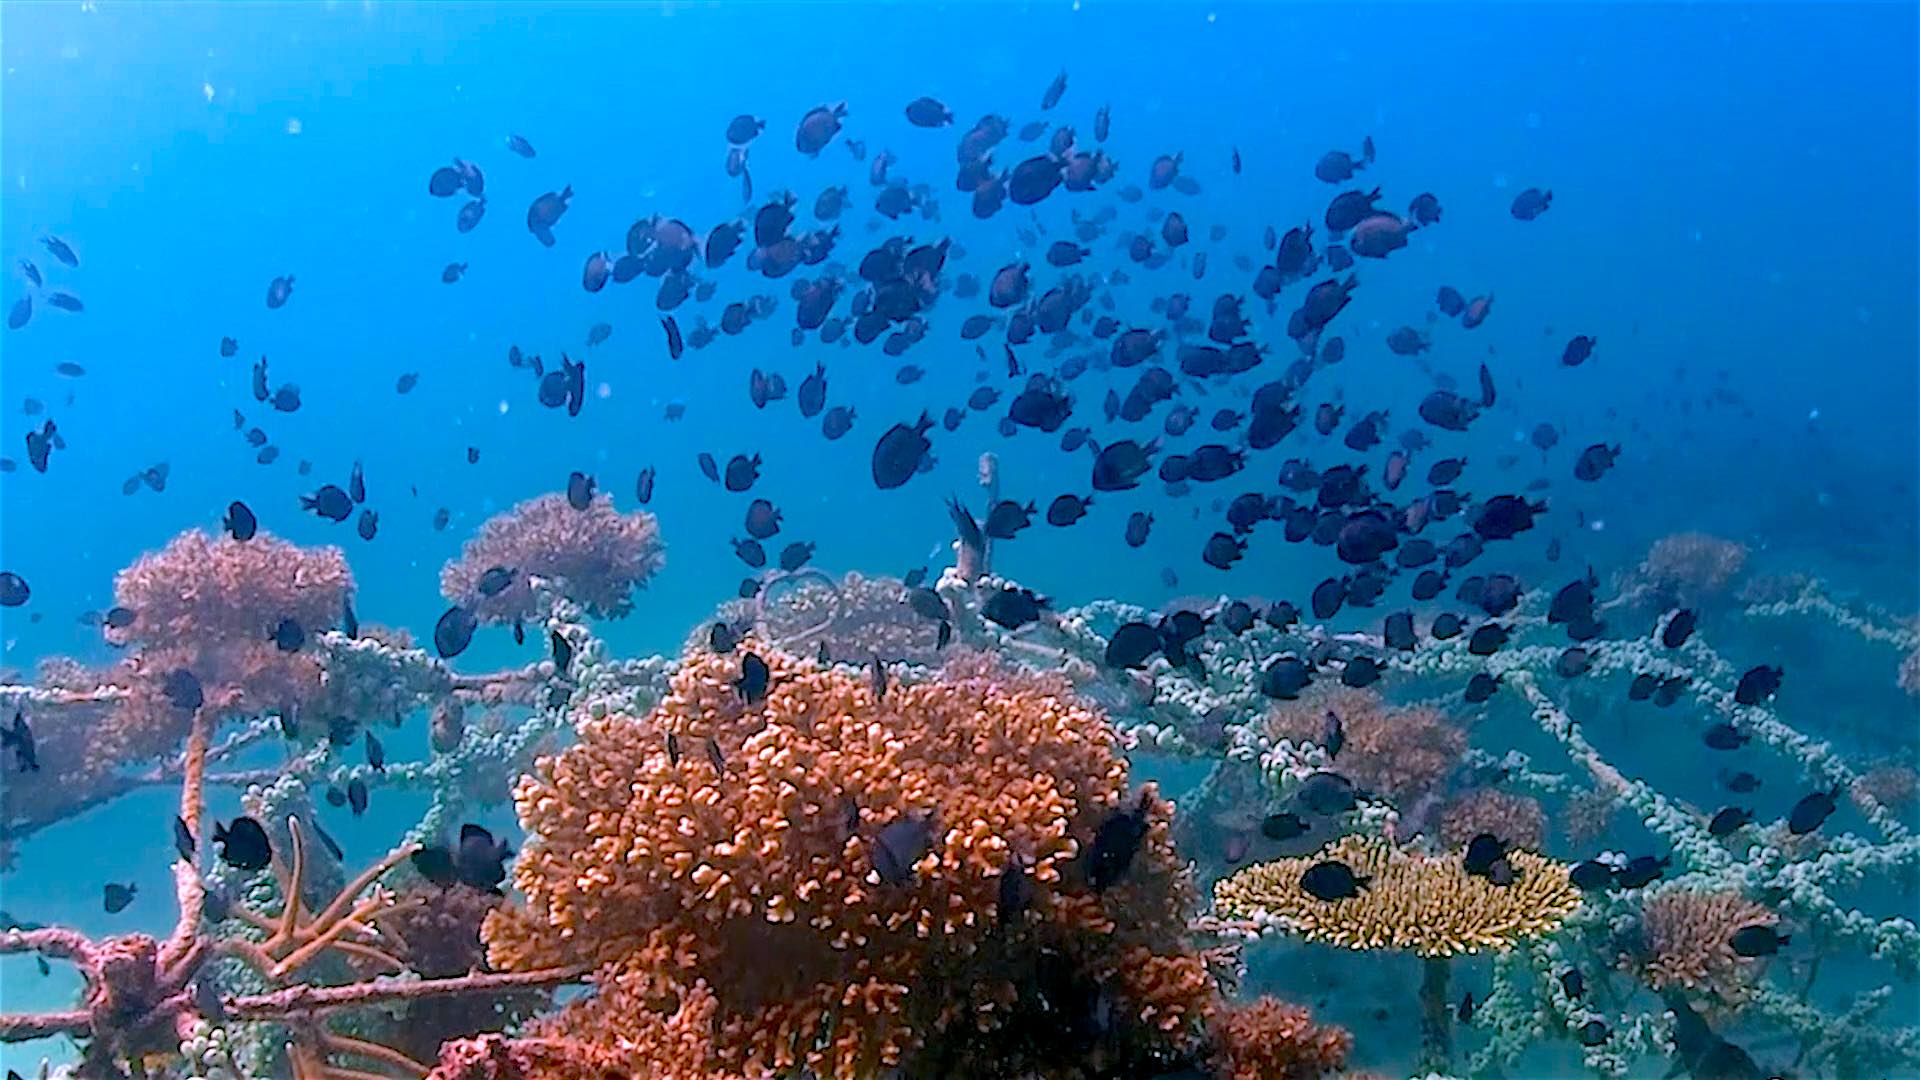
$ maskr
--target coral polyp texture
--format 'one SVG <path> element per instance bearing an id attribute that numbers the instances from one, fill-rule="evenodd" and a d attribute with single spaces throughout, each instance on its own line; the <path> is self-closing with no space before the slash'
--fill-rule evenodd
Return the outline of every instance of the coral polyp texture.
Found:
<path id="1" fill-rule="evenodd" d="M 734 653 L 689 656 L 659 707 L 645 717 L 610 716 L 583 725 L 576 745 L 540 763 L 515 794 L 528 841 L 513 874 L 523 904 L 490 917 L 486 930 L 493 962 L 511 971 L 583 962 L 640 988 L 636 996 L 670 1001 L 710 993 L 715 1003 L 709 1066 L 717 1076 L 807 1067 L 823 1075 L 852 1076 L 907 1062 L 944 1060 L 977 1039 L 1026 1052 L 1041 1069 L 1069 1048 L 1077 1034 L 1034 1018 L 1030 979 L 1075 996 L 1098 984 L 1119 992 L 1115 1008 L 1135 1037 L 1126 1054 L 1168 1053 L 1194 1041 L 1216 986 L 1184 938 L 1191 891 L 1166 835 L 1171 807 L 1149 790 L 1133 795 L 1111 724 L 1062 685 L 1011 672 L 941 676 L 876 692 L 870 679 L 749 642 Z M 660 1060 L 665 1028 L 601 1017 L 635 1061 Z M 1100 830 L 1131 832 L 1129 861 L 1108 879 L 1088 861 Z M 770 673 L 764 701 L 746 701 L 740 684 L 747 655 L 760 657 Z"/>
<path id="2" fill-rule="evenodd" d="M 1674 888 L 1646 900 L 1639 915 L 1634 951 L 1622 957 L 1622 965 L 1639 971 L 1650 987 L 1659 990 L 1678 988 L 1708 992 L 1723 1002 L 1739 1002 L 1749 993 L 1763 961 L 1738 955 L 1731 942 L 1736 933 L 1749 926 L 1775 927 L 1780 920 L 1777 912 L 1728 890 Z"/>
<path id="3" fill-rule="evenodd" d="M 1538 851 L 1541 847 L 1546 825 L 1545 814 L 1538 800 L 1531 797 L 1491 788 L 1475 788 L 1450 798 L 1440 808 L 1439 829 L 1441 844 L 1450 850 L 1465 847 L 1479 834 L 1493 835 L 1508 845 Z"/>
<path id="4" fill-rule="evenodd" d="M 645 511 L 617 512 L 609 495 L 595 495 L 584 509 L 575 509 L 564 494 L 547 494 L 520 503 L 486 520 L 475 537 L 463 546 L 460 557 L 445 564 L 440 574 L 441 591 L 449 601 L 462 605 L 483 621 L 508 622 L 540 616 L 550 607 L 539 591 L 548 588 L 600 618 L 617 618 L 632 611 L 634 593 L 665 565 L 664 544 L 655 516 Z M 511 572 L 511 580 L 491 594 L 481 591 L 481 580 L 495 567 Z"/>
<path id="5" fill-rule="evenodd" d="M 1469 875 L 1459 856 L 1433 856 L 1401 848 L 1382 838 L 1349 834 L 1315 854 L 1253 865 L 1214 885 L 1217 914 L 1248 920 L 1309 940 L 1357 950 L 1403 950 L 1428 958 L 1504 949 L 1550 934 L 1581 906 L 1581 895 L 1568 879 L 1569 866 L 1525 851 L 1509 852 L 1514 881 L 1498 886 L 1486 877 Z M 1306 871 L 1329 860 L 1344 865 L 1363 882 L 1355 895 L 1335 900 L 1318 899 L 1301 884 Z"/>
<path id="6" fill-rule="evenodd" d="M 1459 760 L 1467 742 L 1465 733 L 1437 709 L 1423 706 L 1393 706 L 1372 690 L 1332 686 L 1305 694 L 1297 701 L 1277 703 L 1267 717 L 1271 737 L 1299 742 L 1321 742 L 1333 716 L 1339 718 L 1346 742 L 1338 757 L 1339 770 L 1358 786 L 1379 793 L 1397 805 L 1410 808 L 1425 797 L 1435 794 Z"/>
<path id="7" fill-rule="evenodd" d="M 1351 1034 L 1337 1026 L 1315 1024 L 1308 1010 L 1266 996 L 1244 1004 L 1223 1008 L 1211 1025 L 1216 1045 L 1210 1064 L 1219 1080 L 1314 1080 L 1343 1068 L 1354 1043 Z"/>

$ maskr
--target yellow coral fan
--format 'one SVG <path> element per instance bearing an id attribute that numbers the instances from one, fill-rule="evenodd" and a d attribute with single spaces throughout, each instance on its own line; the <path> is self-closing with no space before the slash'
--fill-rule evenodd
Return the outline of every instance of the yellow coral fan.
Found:
<path id="1" fill-rule="evenodd" d="M 646 718 L 612 716 L 582 725 L 579 741 L 523 778 L 515 797 L 529 840 L 516 864 L 515 883 L 527 904 L 494 912 L 484 931 L 494 963 L 515 970 L 587 961 L 625 984 L 635 1000 L 712 1000 L 710 1038 L 693 1067 L 702 1076 L 761 1075 L 806 1067 L 821 1075 L 854 1076 L 909 1062 L 925 1076 L 987 1044 L 1039 1074 L 1058 1058 L 1061 1024 L 1023 1019 L 1035 970 L 1049 986 L 1112 987 L 1143 1053 L 1189 1047 L 1217 988 L 1186 937 L 1192 890 L 1167 834 L 1172 806 L 1153 796 L 1129 799 L 1126 763 L 1109 720 L 1056 683 L 1001 671 L 950 671 L 927 683 L 891 686 L 878 698 L 869 679 L 749 642 L 732 655 L 692 654 L 674 678 L 670 695 Z M 684 1061 L 690 1050 L 658 1024 L 621 1021 L 567 1026 L 640 1062 Z M 1123 879 L 1103 890 L 1091 886 L 1082 857 L 1105 822 L 1133 813 L 1139 846 Z M 749 652 L 763 658 L 770 675 L 765 699 L 749 703 L 736 685 Z M 1016 1046 L 983 1041 L 1016 1027 L 1024 1034 Z M 1009 896 L 1026 909 L 1010 918 L 1000 907 Z"/>
<path id="2" fill-rule="evenodd" d="M 1508 853 L 1517 880 L 1505 887 L 1466 873 L 1459 857 L 1430 856 L 1399 848 L 1380 838 L 1351 833 L 1314 854 L 1251 866 L 1215 884 L 1216 912 L 1227 918 L 1269 920 L 1307 940 L 1325 942 L 1356 950 L 1402 949 L 1427 957 L 1509 948 L 1522 940 L 1554 932 L 1580 905 L 1580 892 L 1569 882 L 1569 866 L 1525 851 Z M 1324 859 L 1342 862 L 1360 877 L 1372 879 L 1357 896 L 1337 901 L 1320 901 L 1301 889 L 1301 876 Z"/>

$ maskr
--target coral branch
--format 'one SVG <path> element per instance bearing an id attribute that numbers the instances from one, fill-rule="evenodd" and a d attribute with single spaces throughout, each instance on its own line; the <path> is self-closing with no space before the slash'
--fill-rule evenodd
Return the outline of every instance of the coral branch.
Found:
<path id="1" fill-rule="evenodd" d="M 583 964 L 511 973 L 492 973 L 431 980 L 377 979 L 347 986 L 321 987 L 303 984 L 267 993 L 230 998 L 225 1003 L 226 1012 L 240 1020 L 273 1021 L 315 1016 L 334 1011 L 429 998 L 530 989 L 545 989 L 580 981 L 591 969 Z"/>

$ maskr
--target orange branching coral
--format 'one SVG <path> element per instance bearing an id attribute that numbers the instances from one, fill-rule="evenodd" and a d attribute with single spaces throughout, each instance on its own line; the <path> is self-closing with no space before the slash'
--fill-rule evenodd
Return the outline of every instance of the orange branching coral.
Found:
<path id="1" fill-rule="evenodd" d="M 597 617 L 620 617 L 631 611 L 633 590 L 644 585 L 664 564 L 664 546 L 655 517 L 646 511 L 618 514 L 609 495 L 596 496 L 585 510 L 575 510 L 563 495 L 549 494 L 526 501 L 483 522 L 478 535 L 464 545 L 459 559 L 446 563 L 441 572 L 441 590 L 448 600 L 463 605 L 484 621 L 500 622 L 536 618 L 545 610 L 529 578 L 540 578 Z M 514 571 L 511 583 L 495 595 L 485 596 L 479 592 L 480 579 L 495 566 Z"/>
<path id="2" fill-rule="evenodd" d="M 1398 807 L 1411 808 L 1424 796 L 1436 791 L 1465 749 L 1466 735 L 1436 710 L 1425 707 L 1391 707 L 1374 691 L 1337 687 L 1315 688 L 1294 701 L 1277 703 L 1267 716 L 1272 737 L 1319 743 L 1325 738 L 1330 713 L 1340 718 L 1346 740 L 1338 760 L 1340 771 L 1361 787 L 1381 794 Z"/>
<path id="3" fill-rule="evenodd" d="M 521 1038 L 492 1035 L 444 1043 L 430 1080 L 741 1080 L 738 1074 L 712 1071 L 709 1067 L 717 1003 L 706 983 L 697 979 L 681 993 L 653 994 L 645 978 L 616 972 L 603 979 L 597 992 L 559 1012 L 530 1022 Z M 604 1036 L 615 1031 L 622 1033 L 617 1040 Z"/>
<path id="4" fill-rule="evenodd" d="M 494 963 L 512 971 L 584 962 L 598 966 L 601 996 L 588 1024 L 563 1012 L 551 1030 L 589 1034 L 660 1075 L 669 1062 L 707 1078 L 808 1068 L 821 1075 L 855 1076 L 898 1065 L 927 1076 L 987 1054 L 1014 1074 L 1069 1074 L 1096 1059 L 1121 1068 L 1156 1053 L 1195 1047 L 1211 984 L 1185 936 L 1193 890 L 1167 836 L 1171 806 L 1150 791 L 1129 798 L 1126 763 L 1108 718 L 1042 678 L 964 668 L 876 696 L 871 680 L 749 642 L 731 655 L 693 654 L 675 676 L 669 696 L 645 719 L 612 716 L 583 724 L 576 745 L 540 762 L 515 793 L 528 840 L 514 874 L 526 906 L 496 911 L 484 929 Z M 1101 891 L 1091 883 L 1083 857 L 1098 832 L 1122 814 L 1141 831 L 1127 873 Z M 713 1004 L 705 1049 L 670 1034 L 660 1019 L 710 995 Z M 736 685 L 747 653 L 761 655 L 772 672 L 766 699 L 749 705 Z M 1098 998 L 1115 1019 L 1097 1038 L 1063 1018 Z M 636 1015 L 635 1002 L 651 1002 L 656 1015 Z"/>
<path id="5" fill-rule="evenodd" d="M 1212 1042 L 1211 1067 L 1219 1080 L 1313 1080 L 1343 1068 L 1352 1046 L 1351 1034 L 1339 1026 L 1315 1024 L 1308 1009 L 1264 996 L 1247 1004 L 1220 1008 L 1208 1026 Z"/>
<path id="6" fill-rule="evenodd" d="M 1730 890 L 1667 890 L 1646 902 L 1641 912 L 1637 947 L 1621 958 L 1624 965 L 1638 970 L 1653 989 L 1681 988 L 1712 993 L 1729 1002 L 1743 1000 L 1759 964 L 1753 959 L 1740 957 L 1732 950 L 1731 937 L 1742 928 L 1753 925 L 1776 926 L 1779 917 L 1771 910 Z"/>
<path id="7" fill-rule="evenodd" d="M 1647 583 L 1689 604 L 1710 603 L 1727 598 L 1732 584 L 1745 566 L 1748 550 L 1744 544 L 1698 532 L 1686 532 L 1663 537 L 1653 544 L 1639 569 L 1639 576 Z"/>
<path id="8" fill-rule="evenodd" d="M 1544 813 L 1538 801 L 1528 796 L 1483 787 L 1470 790 L 1448 800 L 1441 809 L 1439 830 L 1442 843 L 1447 848 L 1465 847 L 1477 834 L 1488 833 L 1498 837 L 1510 845 L 1536 851 L 1540 849 L 1546 825 Z"/>
<path id="9" fill-rule="evenodd" d="M 916 612 L 909 604 L 907 586 L 899 579 L 849 573 L 835 582 L 825 574 L 809 571 L 773 583 L 753 600 L 734 600 L 722 605 L 717 617 L 736 626 L 753 626 L 763 638 L 794 652 L 823 653 L 832 661 L 864 663 L 876 655 L 886 662 L 939 663 L 938 622 Z M 696 632 L 692 644 L 704 644 L 708 627 L 703 625 Z"/>

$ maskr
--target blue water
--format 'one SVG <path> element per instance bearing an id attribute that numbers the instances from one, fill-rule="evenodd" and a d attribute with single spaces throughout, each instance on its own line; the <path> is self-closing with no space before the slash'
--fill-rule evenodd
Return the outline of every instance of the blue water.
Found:
<path id="1" fill-rule="evenodd" d="M 1815 572 L 1836 592 L 1902 615 L 1915 610 L 1917 442 L 1915 10 L 1909 5 L 740 4 L 9 5 L 0 11 L 0 250 L 9 264 L 0 303 L 25 295 L 19 257 L 86 302 L 77 315 L 38 304 L 28 326 L 0 335 L 0 445 L 21 467 L 0 477 L 0 565 L 32 580 L 33 604 L 0 612 L 6 671 L 61 653 L 100 663 L 112 654 L 77 614 L 111 605 L 113 572 L 244 498 L 278 536 L 347 548 L 362 618 L 427 634 L 443 607 L 436 572 L 486 516 L 589 471 L 628 509 L 637 471 L 652 464 L 668 565 L 606 638 L 622 653 L 670 652 L 738 583 L 739 500 L 702 479 L 693 455 L 758 452 L 790 538 L 815 540 L 820 569 L 895 575 L 948 560 L 947 493 L 974 494 L 977 455 L 997 453 L 1005 494 L 1039 501 L 1085 489 L 1086 461 L 1035 430 L 1002 439 L 989 412 L 933 438 L 936 467 L 895 492 L 873 490 L 867 456 L 886 426 L 963 401 L 981 370 L 1011 398 L 996 330 L 980 363 L 957 325 L 984 302 L 943 299 L 928 338 L 897 361 L 872 348 L 790 344 L 788 285 L 746 271 L 744 249 L 716 273 L 717 297 L 677 312 L 682 327 L 752 293 L 777 297 L 774 316 L 674 362 L 666 356 L 649 278 L 588 295 L 580 264 L 654 212 L 706 229 L 744 212 L 738 183 L 723 173 L 727 119 L 746 111 L 768 121 L 750 152 L 755 201 L 792 189 L 802 227 L 819 189 L 844 182 L 853 193 L 834 260 L 849 266 L 886 236 L 950 237 L 968 253 L 947 267 L 983 278 L 1016 257 L 1033 262 L 1036 292 L 1061 276 L 1040 257 L 1075 210 L 1120 209 L 1082 271 L 1125 266 L 1133 282 L 1108 289 L 1123 324 L 1159 326 L 1154 297 L 1249 292 L 1233 254 L 1265 259 L 1259 234 L 1317 219 L 1336 189 L 1311 175 L 1319 154 L 1372 137 L 1380 156 L 1354 183 L 1386 190 L 1385 209 L 1434 191 L 1446 216 L 1384 262 L 1361 261 L 1362 286 L 1336 324 L 1349 352 L 1303 399 L 1390 410 L 1389 436 L 1412 426 L 1431 379 L 1382 344 L 1394 326 L 1425 324 L 1438 284 L 1496 297 L 1485 326 L 1436 323 L 1427 363 L 1468 387 L 1487 363 L 1501 399 L 1469 432 L 1439 442 L 1474 463 L 1461 487 L 1480 497 L 1549 474 L 1553 512 L 1500 565 L 1544 585 L 1591 563 L 1603 575 L 1630 568 L 1656 537 L 1693 529 L 1743 541 L 1769 569 Z M 1262 534 L 1230 573 L 1198 560 L 1221 498 L 1272 485 L 1280 461 L 1327 442 L 1304 427 L 1232 481 L 1173 500 L 1153 485 L 1104 496 L 1074 529 L 1035 527 L 997 553 L 995 569 L 1069 605 L 1110 596 L 1151 607 L 1194 594 L 1303 598 L 1334 567 L 1328 551 Z M 35 837 L 0 884 L 0 908 L 99 934 L 170 928 L 166 790 L 135 795 Z M 1026 122 L 1059 69 L 1071 80 L 1053 119 L 1090 140 L 1095 108 L 1111 105 L 1113 184 L 976 221 L 952 183 L 954 140 L 982 113 Z M 787 400 L 758 412 L 746 399 L 749 370 L 779 371 L 794 388 L 818 361 L 859 420 L 846 440 L 828 444 Z M 931 185 L 941 219 L 879 223 L 849 137 L 899 155 L 891 174 Z M 537 405 L 529 377 L 503 359 L 509 346 L 587 360 L 588 401 L 576 420 Z M 344 477 L 363 461 L 378 539 L 299 513 L 296 496 Z M 1158 273 L 1127 263 L 1121 240 L 1154 207 L 1181 211 L 1196 241 Z M 1295 359 L 1283 327 L 1297 284 L 1272 316 L 1248 303 L 1268 363 L 1230 388 L 1187 396 L 1205 419 Z M 490 205 L 478 230 L 455 232 L 457 200 L 428 197 L 427 175 L 456 156 L 485 169 Z M 75 982 L 0 961 L 0 1010 L 64 1006 Z M 67 441 L 44 476 L 25 467 L 23 399 L 41 399 Z M 1177 151 L 1202 192 L 1117 202 L 1157 155 Z M 816 160 L 793 149 L 792 126 L 808 107 L 845 100 L 846 129 Z M 297 414 L 271 414 L 248 395 L 249 364 L 261 354 L 305 399 Z M 570 184 L 575 196 L 549 250 L 522 226 L 530 199 Z M 1091 371 L 1068 388 L 1099 439 L 1099 399 L 1138 373 Z M 1622 444 L 1618 467 L 1594 486 L 1569 479 L 1573 456 L 1593 442 Z M 342 822 L 350 861 L 385 851 L 392 821 Z M 270 431 L 281 460 L 261 467 L 230 420 L 236 406 Z M 916 130 L 900 108 L 925 93 L 953 107 L 955 128 Z M 97 902 L 103 879 L 138 881 L 143 903 L 113 918 Z M 1888 718 L 1881 747 L 1902 745 L 1912 698 L 1867 695 Z M 476 670 L 526 658 L 495 631 L 462 660 Z M 123 479 L 160 461 L 171 465 L 167 491 L 121 495 Z M 1552 210 L 1524 224 L 1507 207 L 1528 186 L 1553 190 Z M 1133 509 L 1155 512 L 1152 540 L 1135 552 L 1119 536 Z M 1596 359 L 1574 370 L 1556 361 L 1571 334 L 1597 337 Z M 39 243 L 50 232 L 73 244 L 81 266 L 60 267 Z M 1563 431 L 1545 460 L 1524 434 L 1543 421 Z M 296 277 L 284 309 L 262 304 L 268 281 Z M 0 1049 L 18 1069 L 66 1046 Z M 994 155 L 1003 168 L 1038 150 L 1010 136 Z M 929 372 L 911 387 L 891 378 L 902 361 Z M 418 729 L 395 740 L 395 756 L 423 752 Z M 1183 268 L 1203 248 L 1212 264 L 1201 282 Z M 509 154 L 507 134 L 525 135 L 538 157 Z M 1344 614 L 1338 628 L 1372 626 L 1379 612 Z M 1540 554 L 1548 536 L 1566 545 L 1557 567 Z M 596 322 L 614 328 L 604 345 L 583 344 Z M 1041 371 L 1044 335 L 1021 352 Z"/>

